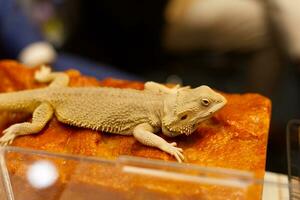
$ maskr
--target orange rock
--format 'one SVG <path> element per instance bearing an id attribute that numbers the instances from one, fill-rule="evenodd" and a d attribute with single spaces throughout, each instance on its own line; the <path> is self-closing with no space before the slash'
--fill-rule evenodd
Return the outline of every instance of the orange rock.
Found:
<path id="1" fill-rule="evenodd" d="M 269 99 L 258 94 L 224 94 L 228 101 L 227 105 L 211 119 L 204 122 L 199 126 L 196 132 L 189 136 L 180 136 L 176 138 L 164 138 L 170 141 L 175 141 L 184 150 L 185 162 L 205 166 L 220 167 L 244 170 L 254 172 L 257 177 L 261 178 L 265 172 L 266 151 L 271 109 L 271 103 Z M 158 159 L 169 161 L 174 161 L 174 158 L 163 152 L 157 149 L 144 146 L 138 142 L 131 136 L 124 136 L 98 132 L 90 130 L 73 127 L 63 124 L 53 118 L 40 134 L 17 137 L 12 145 L 22 147 L 61 153 L 68 153 L 78 155 L 93 156 L 102 157 L 108 159 L 115 159 L 121 155 L 127 155 Z M 8 92 L 33 88 L 44 87 L 45 84 L 36 83 L 33 79 L 33 74 L 36 69 L 29 69 L 14 61 L 2 61 L 0 64 L 0 92 Z M 77 70 L 68 70 L 71 82 L 70 87 L 87 86 L 103 86 L 127 88 L 143 89 L 143 83 L 120 80 L 110 78 L 100 81 L 94 78 L 81 75 Z M 5 115 L 5 119 L 0 124 L 0 132 L 10 124 L 30 118 L 24 114 L 15 114 L 1 113 L 0 117 Z M 184 187 L 179 187 L 174 194 L 173 188 L 166 188 L 169 197 L 176 193 L 176 195 L 182 194 L 182 198 L 196 196 L 203 192 L 198 193 L 190 191 L 188 196 Z M 104 183 L 95 182 L 87 180 L 93 187 Z M 256 192 L 260 193 L 260 188 L 256 188 Z M 152 189 L 160 191 L 160 187 Z M 211 193 L 214 194 L 213 189 L 210 187 Z M 226 195 L 219 191 L 219 195 Z M 240 199 L 231 197 L 228 199 Z"/>

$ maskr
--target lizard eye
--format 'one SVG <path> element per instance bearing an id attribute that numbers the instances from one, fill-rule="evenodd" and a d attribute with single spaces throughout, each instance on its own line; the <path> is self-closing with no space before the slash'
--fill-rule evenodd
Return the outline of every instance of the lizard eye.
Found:
<path id="1" fill-rule="evenodd" d="M 187 119 L 187 115 L 184 115 L 179 119 L 183 120 Z"/>
<path id="2" fill-rule="evenodd" d="M 201 104 L 206 107 L 209 106 L 210 102 L 210 100 L 205 98 L 201 100 Z"/>

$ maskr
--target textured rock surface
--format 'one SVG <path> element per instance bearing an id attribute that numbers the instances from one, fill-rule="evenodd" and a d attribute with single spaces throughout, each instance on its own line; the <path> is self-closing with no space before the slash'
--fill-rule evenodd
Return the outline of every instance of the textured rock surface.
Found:
<path id="1" fill-rule="evenodd" d="M 180 147 L 184 149 L 185 162 L 206 166 L 221 167 L 245 170 L 255 172 L 257 177 L 262 177 L 265 169 L 266 153 L 267 141 L 271 109 L 271 104 L 270 100 L 258 94 L 224 94 L 228 101 L 227 105 L 211 119 L 201 124 L 195 133 L 189 136 L 181 136 L 170 140 L 176 141 Z M 54 118 L 50 122 L 40 134 L 34 135 L 24 136 L 16 138 L 12 145 L 16 146 L 53 152 L 66 153 L 89 156 L 95 156 L 110 159 L 115 159 L 121 155 L 127 155 L 166 160 L 174 160 L 171 156 L 157 149 L 144 146 L 137 141 L 131 136 L 125 136 L 103 133 L 90 130 L 77 128 L 62 124 Z M 33 77 L 34 69 L 28 69 L 18 63 L 11 61 L 2 61 L 0 64 L 0 75 L 1 81 L 0 88 L 0 92 L 6 92 L 32 88 L 43 87 L 45 85 L 34 82 Z M 111 79 L 99 81 L 91 77 L 82 76 L 78 71 L 70 70 L 66 73 L 68 73 L 71 79 L 71 86 L 107 86 L 125 88 L 143 89 L 142 83 Z M 0 131 L 7 127 L 8 125 L 26 119 L 30 119 L 25 114 L 21 114 L 0 113 Z M 191 198 L 204 193 L 197 190 L 193 192 L 186 193 L 184 187 L 175 189 L 166 187 L 163 192 L 158 186 L 151 189 L 162 192 L 161 195 L 170 194 L 169 196 L 183 194 L 182 198 L 187 197 Z M 114 183 L 104 182 L 100 177 L 96 179 L 87 179 L 83 177 L 78 177 L 79 184 L 87 183 L 93 186 L 104 185 L 113 189 L 117 188 Z M 16 164 L 11 167 L 16 170 L 19 165 Z M 231 195 L 229 199 L 240 199 Z M 208 189 L 214 194 L 213 189 Z M 17 170 L 17 172 L 21 174 L 21 170 Z"/>

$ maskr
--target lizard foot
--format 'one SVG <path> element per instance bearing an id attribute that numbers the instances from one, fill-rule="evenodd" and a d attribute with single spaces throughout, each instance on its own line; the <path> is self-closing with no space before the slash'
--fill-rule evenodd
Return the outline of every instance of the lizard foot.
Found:
<path id="1" fill-rule="evenodd" d="M 163 145 L 161 149 L 166 152 L 172 155 L 176 158 L 177 161 L 181 163 L 184 159 L 184 157 L 182 153 L 183 152 L 182 148 L 175 147 L 177 146 L 176 142 L 171 142 L 173 143 L 167 143 Z"/>
<path id="2" fill-rule="evenodd" d="M 4 135 L 0 138 L 0 146 L 5 146 L 10 145 L 13 141 L 17 134 L 18 129 L 18 125 L 16 124 L 14 125 L 13 125 L 3 131 Z"/>
<path id="3" fill-rule="evenodd" d="M 37 71 L 36 71 L 34 76 L 35 80 L 40 81 L 40 82 L 47 81 L 48 77 L 51 72 L 51 68 L 47 67 L 44 65 Z"/>

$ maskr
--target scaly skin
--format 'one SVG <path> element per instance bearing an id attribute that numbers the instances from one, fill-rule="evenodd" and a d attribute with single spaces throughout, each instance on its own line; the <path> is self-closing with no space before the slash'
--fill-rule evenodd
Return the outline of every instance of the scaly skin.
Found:
<path id="1" fill-rule="evenodd" d="M 99 87 L 91 87 L 75 88 L 67 87 L 69 80 L 68 76 L 63 73 L 52 73 L 49 68 L 43 67 L 35 73 L 35 79 L 40 82 L 51 82 L 49 86 L 45 88 L 0 94 L 0 110 L 23 111 L 33 113 L 32 122 L 28 122 L 15 124 L 3 131 L 4 135 L 0 140 L 1 145 L 10 145 L 14 138 L 20 135 L 34 134 L 40 132 L 51 118 L 54 114 L 59 121 L 71 125 L 106 132 L 124 135 L 132 135 L 140 142 L 145 145 L 158 148 L 172 155 L 180 162 L 184 159 L 181 148 L 176 147 L 176 143 L 168 143 L 162 138 L 154 134 L 160 130 L 166 135 L 172 137 L 182 134 L 190 135 L 195 129 L 200 122 L 209 118 L 226 104 L 226 99 L 221 95 L 215 92 L 207 86 L 203 86 L 193 89 L 177 86 L 171 89 L 157 83 L 151 82 L 145 83 L 145 89 L 141 91 L 132 89 L 123 89 Z"/>

